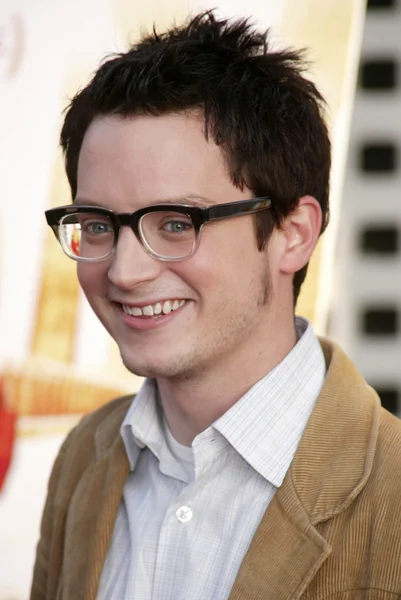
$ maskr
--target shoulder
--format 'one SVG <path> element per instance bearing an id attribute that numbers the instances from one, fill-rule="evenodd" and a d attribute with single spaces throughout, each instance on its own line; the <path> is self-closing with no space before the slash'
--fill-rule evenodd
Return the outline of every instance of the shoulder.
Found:
<path id="1" fill-rule="evenodd" d="M 378 410 L 379 425 L 376 441 L 366 452 L 374 454 L 370 473 L 362 490 L 357 498 L 357 505 L 360 509 L 355 513 L 359 518 L 360 528 L 369 538 L 367 549 L 375 559 L 375 563 L 382 564 L 384 569 L 392 565 L 391 570 L 394 577 L 399 585 L 401 581 L 401 531 L 400 508 L 401 486 L 401 421 L 382 407 Z"/>
<path id="2" fill-rule="evenodd" d="M 55 504 L 66 505 L 71 494 L 76 487 L 83 474 L 98 459 L 97 450 L 100 446 L 99 437 L 102 442 L 102 448 L 110 446 L 120 439 L 120 428 L 125 416 L 134 397 L 133 395 L 121 397 L 109 402 L 92 412 L 84 416 L 81 420 L 67 436 L 61 448 L 55 461 L 49 482 L 48 490 L 49 496 L 53 496 Z"/>
<path id="3" fill-rule="evenodd" d="M 101 431 L 107 433 L 107 438 L 110 444 L 118 441 L 120 426 L 134 396 L 125 396 L 109 402 L 93 412 L 85 416 L 68 435 L 61 447 L 53 467 L 48 486 L 48 493 L 42 517 L 40 539 L 38 545 L 32 587 L 31 599 L 47 597 L 45 589 L 57 589 L 61 576 L 62 558 L 65 541 L 64 533 L 66 526 L 67 517 L 71 502 L 79 484 L 86 472 L 90 472 L 96 461 L 96 451 L 97 437 Z"/>
<path id="4" fill-rule="evenodd" d="M 380 410 L 380 421 L 371 476 L 380 483 L 382 488 L 385 481 L 390 485 L 383 486 L 391 491 L 397 491 L 398 499 L 401 495 L 401 420 L 381 407 Z"/>
<path id="5" fill-rule="evenodd" d="M 400 508 L 401 486 L 401 421 L 380 406 L 379 413 L 379 425 L 375 448 L 368 448 L 368 452 L 375 452 L 370 473 L 365 485 L 356 500 L 356 504 L 350 507 L 358 526 L 355 534 L 357 539 L 364 542 L 367 570 L 370 574 L 371 586 L 378 587 L 401 594 L 401 531 Z"/>
<path id="6" fill-rule="evenodd" d="M 401 452 L 401 419 L 395 416 L 382 407 L 381 410 L 381 414 L 379 434 L 379 441 L 384 447 L 393 448 L 400 454 Z"/>

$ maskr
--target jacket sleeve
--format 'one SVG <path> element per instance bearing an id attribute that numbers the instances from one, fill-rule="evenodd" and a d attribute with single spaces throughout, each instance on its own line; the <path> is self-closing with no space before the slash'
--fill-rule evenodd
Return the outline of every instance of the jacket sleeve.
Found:
<path id="1" fill-rule="evenodd" d="M 63 471 L 65 456 L 70 443 L 71 435 L 72 431 L 67 437 L 62 446 L 54 463 L 49 481 L 47 497 L 42 517 L 40 532 L 40 536 L 36 551 L 36 557 L 31 588 L 30 600 L 51 600 L 55 597 L 56 591 L 54 583 L 57 583 L 61 570 L 63 539 L 57 539 L 60 528 L 64 530 L 64 525 L 62 521 L 65 519 L 65 509 L 57 505 L 56 497 Z"/>

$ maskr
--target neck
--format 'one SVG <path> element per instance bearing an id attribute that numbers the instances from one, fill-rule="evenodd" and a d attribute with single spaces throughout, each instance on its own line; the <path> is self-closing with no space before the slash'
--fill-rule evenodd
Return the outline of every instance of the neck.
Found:
<path id="1" fill-rule="evenodd" d="M 163 409 L 172 434 L 179 443 L 190 446 L 194 438 L 230 409 L 252 386 L 270 372 L 276 365 L 280 363 L 296 344 L 296 334 L 294 320 L 279 332 L 260 331 L 260 344 L 253 341 L 251 349 L 248 345 L 235 348 L 235 353 L 221 358 L 202 370 L 187 377 L 176 380 L 158 378 L 157 381 Z"/>

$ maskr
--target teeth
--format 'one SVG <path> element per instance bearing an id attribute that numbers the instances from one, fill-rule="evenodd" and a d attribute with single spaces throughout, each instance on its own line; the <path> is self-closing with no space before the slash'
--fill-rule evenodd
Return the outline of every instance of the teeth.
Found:
<path id="1" fill-rule="evenodd" d="M 158 302 L 153 305 L 148 305 L 141 308 L 139 307 L 124 305 L 122 305 L 124 312 L 133 316 L 139 317 L 140 316 L 151 316 L 163 314 L 168 314 L 172 311 L 176 310 L 181 307 L 187 302 L 183 299 L 181 300 L 175 299 L 173 300 L 168 300 L 163 303 Z"/>
<path id="2" fill-rule="evenodd" d="M 165 314 L 169 314 L 171 312 L 172 308 L 172 306 L 170 300 L 168 300 L 164 302 L 163 307 L 163 313 Z"/>

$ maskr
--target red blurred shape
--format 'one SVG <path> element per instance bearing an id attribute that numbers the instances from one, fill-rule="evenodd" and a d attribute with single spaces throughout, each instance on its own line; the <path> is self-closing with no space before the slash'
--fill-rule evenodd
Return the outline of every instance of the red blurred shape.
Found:
<path id="1" fill-rule="evenodd" d="M 13 446 L 15 437 L 16 413 L 8 408 L 4 389 L 5 388 L 3 379 L 0 378 L 0 491 L 1 491 L 11 462 Z"/>

